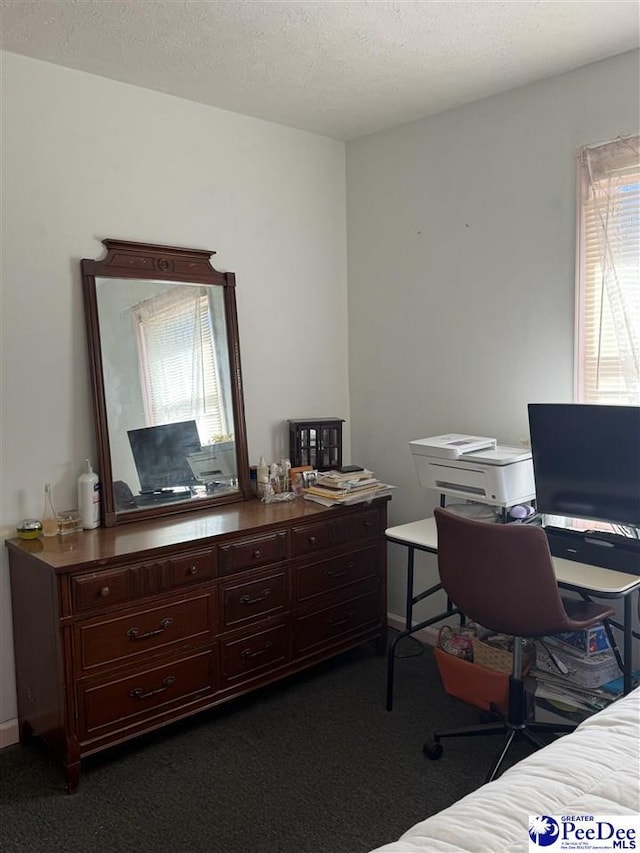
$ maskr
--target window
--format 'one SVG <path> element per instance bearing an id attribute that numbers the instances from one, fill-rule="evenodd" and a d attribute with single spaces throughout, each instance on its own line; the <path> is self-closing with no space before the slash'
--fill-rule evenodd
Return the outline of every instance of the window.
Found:
<path id="1" fill-rule="evenodd" d="M 169 291 L 138 304 L 133 310 L 137 333 L 138 359 L 146 425 L 152 426 L 192 419 L 196 420 L 202 443 L 205 444 L 227 432 L 221 400 L 220 379 L 214 342 L 214 322 L 210 300 L 205 288 L 177 286 Z"/>
<path id="2" fill-rule="evenodd" d="M 635 136 L 581 149 L 578 158 L 578 237 L 576 343 L 576 400 L 587 403 L 640 404 L 640 137 Z"/>

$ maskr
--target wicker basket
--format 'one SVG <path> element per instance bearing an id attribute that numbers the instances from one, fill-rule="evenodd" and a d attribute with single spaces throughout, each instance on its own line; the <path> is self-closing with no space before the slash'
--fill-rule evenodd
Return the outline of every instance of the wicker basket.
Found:
<path id="1" fill-rule="evenodd" d="M 512 672 L 513 658 L 512 653 L 492 646 L 485 643 L 474 637 L 473 642 L 473 662 L 486 668 L 495 671 L 508 674 Z"/>

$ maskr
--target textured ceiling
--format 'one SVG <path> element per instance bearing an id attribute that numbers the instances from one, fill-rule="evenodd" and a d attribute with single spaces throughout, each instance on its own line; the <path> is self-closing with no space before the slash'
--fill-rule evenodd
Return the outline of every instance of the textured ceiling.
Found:
<path id="1" fill-rule="evenodd" d="M 635 0 L 509 0 L 505 2 L 449 0 L 389 2 L 382 0 L 267 0 L 1 0 L 2 49 L 202 103 L 345 140 L 397 125 L 563 72 L 637 47 L 640 43 L 640 4 Z"/>

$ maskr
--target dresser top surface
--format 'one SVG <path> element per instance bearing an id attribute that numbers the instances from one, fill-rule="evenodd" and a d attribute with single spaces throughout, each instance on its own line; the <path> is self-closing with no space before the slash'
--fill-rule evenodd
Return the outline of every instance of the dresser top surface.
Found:
<path id="1" fill-rule="evenodd" d="M 194 547 L 214 539 L 234 535 L 255 535 L 297 521 L 326 518 L 368 508 L 372 504 L 364 503 L 348 507 L 328 508 L 309 501 L 296 500 L 266 504 L 253 500 L 199 513 L 193 513 L 157 520 L 129 523 L 110 528 L 100 528 L 64 537 L 59 536 L 29 540 L 14 538 L 6 540 L 7 547 L 12 551 L 30 555 L 47 566 L 59 572 L 64 572 L 79 566 L 102 565 L 108 561 L 133 555 L 143 556 L 164 548 Z M 376 501 L 376 506 L 388 499 L 382 498 Z"/>

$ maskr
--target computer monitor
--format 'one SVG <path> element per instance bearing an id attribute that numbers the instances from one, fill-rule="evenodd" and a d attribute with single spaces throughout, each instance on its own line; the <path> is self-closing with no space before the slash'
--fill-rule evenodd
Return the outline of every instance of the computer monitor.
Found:
<path id="1" fill-rule="evenodd" d="M 128 436 L 140 482 L 140 491 L 149 492 L 165 489 L 183 488 L 196 485 L 197 481 L 187 459 L 189 455 L 200 451 L 201 445 L 195 420 L 185 421 L 137 429 L 128 431 Z"/>
<path id="2" fill-rule="evenodd" d="M 528 408 L 537 510 L 544 514 L 606 522 L 640 528 L 640 406 L 578 404 L 529 404 Z"/>

